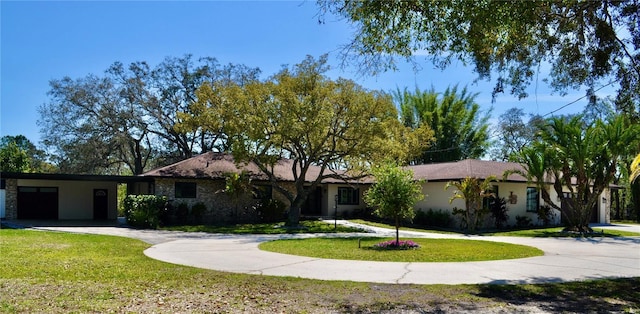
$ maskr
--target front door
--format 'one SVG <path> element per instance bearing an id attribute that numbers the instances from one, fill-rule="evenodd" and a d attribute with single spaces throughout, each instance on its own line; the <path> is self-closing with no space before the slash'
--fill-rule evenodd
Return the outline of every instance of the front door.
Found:
<path id="1" fill-rule="evenodd" d="M 108 219 L 108 189 L 94 189 L 93 194 L 93 216 L 94 220 L 104 220 Z"/>
<path id="2" fill-rule="evenodd" d="M 302 215 L 313 216 L 317 216 L 321 215 L 322 205 L 322 191 L 321 187 L 318 187 L 314 190 L 309 192 L 307 199 L 302 207 L 301 211 Z"/>

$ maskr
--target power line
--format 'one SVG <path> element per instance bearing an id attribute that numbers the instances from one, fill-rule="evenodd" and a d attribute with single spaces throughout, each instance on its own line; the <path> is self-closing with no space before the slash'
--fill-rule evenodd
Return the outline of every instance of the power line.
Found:
<path id="1" fill-rule="evenodd" d="M 560 107 L 542 116 L 543 117 L 549 116 L 550 115 L 567 107 L 578 102 L 583 99 L 589 96 L 587 93 L 586 95 L 582 96 L 579 98 Z M 613 80 L 606 84 L 593 91 L 594 94 L 596 92 L 615 83 L 616 81 Z"/>

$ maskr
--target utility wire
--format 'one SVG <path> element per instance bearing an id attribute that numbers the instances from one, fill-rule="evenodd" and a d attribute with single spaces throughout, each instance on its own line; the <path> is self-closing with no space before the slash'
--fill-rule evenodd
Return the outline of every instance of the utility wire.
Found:
<path id="1" fill-rule="evenodd" d="M 571 105 L 576 103 L 585 98 L 589 96 L 588 94 L 579 98 L 560 107 L 542 116 L 543 117 L 545 117 L 551 115 L 556 112 L 561 110 Z M 606 84 L 593 91 L 594 94 L 596 92 L 615 83 L 616 81 L 613 80 Z"/>

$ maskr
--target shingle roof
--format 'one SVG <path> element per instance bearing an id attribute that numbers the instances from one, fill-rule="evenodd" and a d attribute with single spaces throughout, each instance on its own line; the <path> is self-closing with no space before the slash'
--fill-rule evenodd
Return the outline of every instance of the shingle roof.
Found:
<path id="1" fill-rule="evenodd" d="M 249 172 L 253 180 L 268 180 L 267 176 L 261 172 L 254 162 L 236 166 L 232 154 L 208 152 L 174 164 L 147 172 L 141 175 L 147 177 L 182 178 L 211 179 L 224 179 L 226 173 L 239 173 L 243 170 Z M 466 177 L 474 177 L 482 179 L 492 175 L 501 180 L 504 172 L 508 170 L 523 170 L 522 166 L 516 163 L 467 159 L 462 161 L 409 166 L 407 168 L 413 171 L 415 179 L 423 179 L 429 181 L 445 181 L 462 179 Z M 274 167 L 273 171 L 279 180 L 293 182 L 294 178 L 292 171 L 293 161 L 288 159 L 281 159 Z M 320 174 L 321 168 L 316 166 L 310 166 L 307 175 L 307 181 L 314 180 Z M 507 181 L 526 182 L 526 178 L 518 174 L 511 174 Z M 327 178 L 322 183 L 341 183 L 345 181 L 335 178 Z M 372 178 L 364 178 L 357 183 L 372 183 Z"/>
<path id="2" fill-rule="evenodd" d="M 408 168 L 414 171 L 414 178 L 430 181 L 445 181 L 462 179 L 468 177 L 472 177 L 484 179 L 490 176 L 495 176 L 498 180 L 502 180 L 505 171 L 514 170 L 523 171 L 523 167 L 517 163 L 468 159 L 460 161 L 409 166 Z M 527 182 L 526 178 L 518 174 L 511 174 L 506 181 Z"/>
<path id="3" fill-rule="evenodd" d="M 226 173 L 239 173 L 244 170 L 248 172 L 253 180 L 260 180 L 267 181 L 269 177 L 262 173 L 256 164 L 252 163 L 237 165 L 232 155 L 224 153 L 208 152 L 165 167 L 159 168 L 142 174 L 139 176 L 170 178 L 222 179 L 224 179 Z M 294 178 L 292 170 L 293 165 L 293 161 L 288 159 L 282 159 L 274 165 L 273 172 L 278 180 L 293 182 Z M 306 174 L 307 182 L 314 180 L 320 175 L 321 167 L 311 165 Z M 345 181 L 337 178 L 328 178 L 321 181 L 324 183 L 339 183 Z M 329 174 L 331 170 L 325 169 L 325 173 Z"/>

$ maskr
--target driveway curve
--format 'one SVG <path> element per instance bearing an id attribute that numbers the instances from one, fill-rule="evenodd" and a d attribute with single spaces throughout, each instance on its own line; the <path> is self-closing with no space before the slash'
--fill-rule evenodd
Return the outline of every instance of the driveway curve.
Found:
<path id="1" fill-rule="evenodd" d="M 509 260 L 454 263 L 375 262 L 313 258 L 262 251 L 257 247 L 261 243 L 269 240 L 312 237 L 316 235 L 221 235 L 212 238 L 190 239 L 180 239 L 155 245 L 143 252 L 148 256 L 166 262 L 228 272 L 275 276 L 287 276 L 313 279 L 406 284 L 515 284 L 561 282 L 593 279 L 640 276 L 640 237 L 610 238 L 535 238 L 464 236 L 414 232 L 403 232 L 403 236 L 434 238 L 462 238 L 472 240 L 485 240 L 533 246 L 545 251 L 543 256 Z M 387 229 L 370 228 L 377 234 L 386 236 L 394 233 Z M 363 236 L 356 233 L 348 236 Z"/>
<path id="2" fill-rule="evenodd" d="M 313 258 L 262 251 L 257 247 L 262 242 L 279 239 L 315 237 L 319 235 L 231 235 L 142 230 L 117 227 L 55 227 L 47 226 L 39 229 L 123 236 L 142 240 L 153 245 L 143 252 L 149 257 L 171 263 L 228 272 L 275 276 L 285 276 L 325 280 L 342 280 L 364 282 L 410 284 L 514 284 L 559 282 L 622 277 L 640 277 L 640 237 L 600 238 L 548 238 L 492 237 L 453 235 L 417 232 L 401 232 L 402 237 L 449 238 L 495 241 L 533 246 L 545 251 L 543 256 L 508 260 L 452 263 L 378 262 Z M 372 236 L 372 233 L 382 236 L 394 236 L 393 230 L 363 226 L 369 233 L 351 234 L 340 234 L 332 236 Z M 595 230 L 608 228 L 634 231 L 640 231 L 638 226 L 619 225 L 615 226 L 597 226 Z"/>

